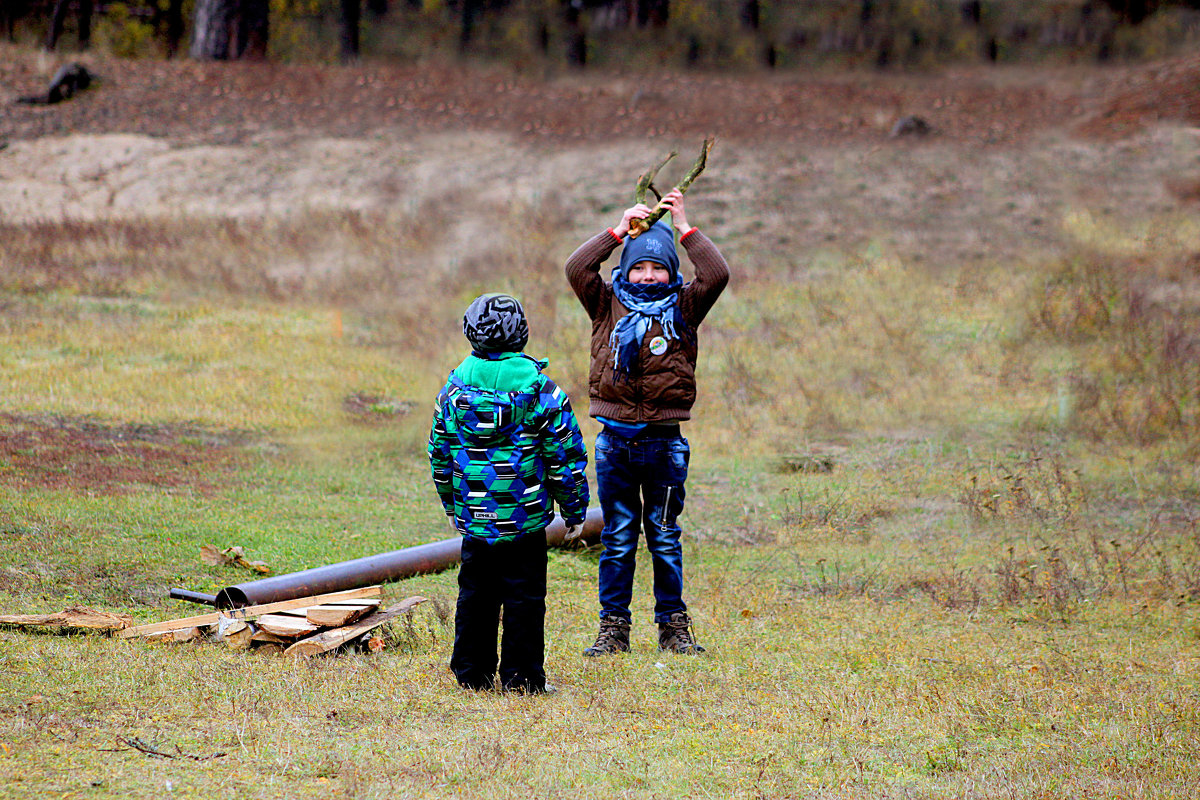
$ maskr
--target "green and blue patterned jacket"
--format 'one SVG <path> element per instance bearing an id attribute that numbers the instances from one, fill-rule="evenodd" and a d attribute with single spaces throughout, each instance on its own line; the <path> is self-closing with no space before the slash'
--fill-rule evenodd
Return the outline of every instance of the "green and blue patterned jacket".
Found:
<path id="1" fill-rule="evenodd" d="M 445 510 L 462 534 L 493 542 L 512 539 L 525 532 L 543 529 L 551 520 L 556 502 L 566 525 L 581 524 L 588 506 L 589 490 L 585 471 L 588 453 L 567 395 L 542 370 L 547 364 L 521 353 L 491 353 L 469 356 L 452 373 L 437 398 L 428 448 L 434 483 Z"/>

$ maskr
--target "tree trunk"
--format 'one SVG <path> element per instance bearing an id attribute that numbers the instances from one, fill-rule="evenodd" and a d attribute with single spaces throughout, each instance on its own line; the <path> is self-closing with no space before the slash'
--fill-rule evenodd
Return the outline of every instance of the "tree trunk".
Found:
<path id="1" fill-rule="evenodd" d="M 238 41 L 236 57 L 254 60 L 266 60 L 269 35 L 269 0 L 241 0 L 238 22 Z"/>
<path id="2" fill-rule="evenodd" d="M 343 62 L 353 61 L 359 56 L 360 48 L 360 31 L 361 11 L 360 0 L 341 0 L 340 35 L 340 55 Z"/>
<path id="3" fill-rule="evenodd" d="M 473 37 L 475 24 L 477 18 L 482 9 L 483 0 L 460 0 L 461 8 L 460 50 L 465 52 L 469 47 Z"/>
<path id="4" fill-rule="evenodd" d="M 84 51 L 90 47 L 90 40 L 94 5 L 93 0 L 78 0 L 77 9 L 78 37 L 78 48 Z"/>
<path id="5" fill-rule="evenodd" d="M 166 12 L 166 35 L 167 57 L 173 57 L 178 54 L 184 31 L 183 7 L 183 0 L 170 0 Z"/>
<path id="6" fill-rule="evenodd" d="M 587 54 L 587 44 L 586 35 L 579 7 L 572 3 L 566 6 L 564 14 L 565 18 L 567 43 L 565 55 L 567 63 L 571 66 L 581 68 L 586 66 Z"/>
<path id="7" fill-rule="evenodd" d="M 656 27 L 662 27 L 667 23 L 669 16 L 669 0 L 638 0 L 636 13 L 638 27 L 645 27 L 649 25 Z"/>
<path id="8" fill-rule="evenodd" d="M 56 0 L 52 10 L 49 25 L 47 36 L 45 43 L 45 49 L 49 51 L 55 50 L 58 40 L 61 36 L 65 19 L 69 4 L 69 0 Z"/>
<path id="9" fill-rule="evenodd" d="M 231 26 L 238 4 L 237 0 L 197 0 L 195 6 L 194 26 L 190 54 L 192 58 L 199 60 L 228 60 L 231 56 Z"/>

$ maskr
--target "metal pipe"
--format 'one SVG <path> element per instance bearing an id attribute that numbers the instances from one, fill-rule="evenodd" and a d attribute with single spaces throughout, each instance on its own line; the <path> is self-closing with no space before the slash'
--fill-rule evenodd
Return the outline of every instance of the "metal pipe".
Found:
<path id="1" fill-rule="evenodd" d="M 444 570 L 460 562 L 461 556 L 461 535 L 449 539 L 292 573 L 247 582 L 222 589 L 214 598 L 217 608 L 238 608 L 318 594 L 347 590 Z M 588 511 L 578 536 L 569 543 L 565 542 L 565 526 L 558 516 L 546 527 L 547 545 L 557 547 L 568 544 L 597 542 L 604 523 L 601 509 L 593 508 Z"/>
<path id="2" fill-rule="evenodd" d="M 216 595 L 209 594 L 178 588 L 171 588 L 169 591 L 169 597 L 173 599 L 185 600 L 196 603 L 213 606 L 216 605 Z"/>

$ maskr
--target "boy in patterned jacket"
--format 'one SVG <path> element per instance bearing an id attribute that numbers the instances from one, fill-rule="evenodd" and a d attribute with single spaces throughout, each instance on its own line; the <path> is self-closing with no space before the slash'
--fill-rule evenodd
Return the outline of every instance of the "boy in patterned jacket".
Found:
<path id="1" fill-rule="evenodd" d="M 496 685 L 497 662 L 496 641 L 503 608 L 503 632 L 500 643 L 499 674 L 501 689 L 529 693 L 545 693 L 544 628 L 547 565 L 545 530 L 556 502 L 569 532 L 583 522 L 589 500 L 584 442 L 566 394 L 542 372 L 547 364 L 522 353 L 528 339 L 528 325 L 520 302 L 506 294 L 485 294 L 470 303 L 462 326 L 473 351 L 452 373 L 437 398 L 428 448 L 434 483 L 446 512 L 463 538 L 453 652 L 450 666 L 462 687 L 488 690 Z"/>

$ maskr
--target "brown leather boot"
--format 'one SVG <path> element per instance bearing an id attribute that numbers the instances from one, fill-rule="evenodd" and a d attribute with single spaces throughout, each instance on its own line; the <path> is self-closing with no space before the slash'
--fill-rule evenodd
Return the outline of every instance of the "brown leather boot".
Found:
<path id="1" fill-rule="evenodd" d="M 665 623 L 659 623 L 659 650 L 688 655 L 696 655 L 705 652 L 705 648 L 696 643 L 690 631 L 691 619 L 685 612 L 678 612 L 670 615 L 669 621 Z"/>
<path id="2" fill-rule="evenodd" d="M 598 636 L 594 644 L 583 651 L 583 656 L 594 657 L 630 651 L 629 641 L 630 621 L 619 617 L 607 616 L 601 618 Z"/>

